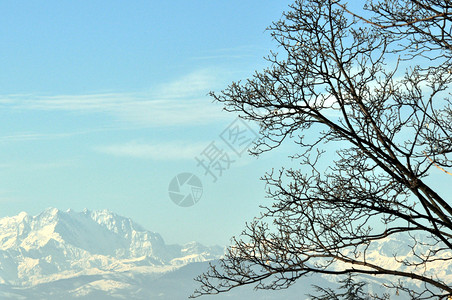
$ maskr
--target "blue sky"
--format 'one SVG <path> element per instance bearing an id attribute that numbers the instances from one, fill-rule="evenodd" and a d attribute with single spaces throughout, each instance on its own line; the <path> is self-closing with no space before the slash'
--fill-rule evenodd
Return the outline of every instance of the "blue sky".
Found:
<path id="1" fill-rule="evenodd" d="M 64 209 L 107 209 L 132 218 L 150 230 L 159 232 L 168 243 L 182 243 L 194 240 L 207 244 L 227 244 L 230 237 L 242 231 L 244 223 L 260 213 L 259 205 L 268 204 L 260 177 L 271 168 L 295 164 L 286 158 L 291 149 L 287 146 L 257 158 L 230 154 L 234 161 L 215 183 L 194 160 L 212 141 L 219 147 L 228 149 L 219 136 L 235 119 L 234 115 L 225 112 L 206 95 L 210 90 L 219 91 L 234 80 L 244 79 L 267 66 L 263 59 L 275 45 L 265 28 L 278 19 L 291 1 L 184 0 L 183 1 L 7 1 L 2 3 L 0 14 L 0 127 L 0 217 L 15 215 L 22 211 L 37 214 L 49 206 Z M 168 185 L 172 178 L 182 172 L 193 172 L 203 181 L 204 193 L 199 203 L 189 208 L 178 207 L 169 198 Z M 444 182 L 451 179 L 439 171 L 433 174 L 431 182 L 443 193 L 447 193 Z"/>
<path id="2" fill-rule="evenodd" d="M 203 174 L 203 170 L 196 165 L 195 157 L 213 141 L 223 148 L 219 135 L 236 117 L 226 113 L 205 94 L 212 90 L 219 91 L 233 80 L 243 79 L 267 65 L 262 58 L 275 46 L 265 28 L 280 17 L 291 1 L 186 1 L 3 1 L 0 15 L 0 115 L 2 122 L 0 129 L 0 217 L 15 215 L 21 211 L 36 214 L 48 207 L 63 209 L 107 209 L 132 218 L 149 229 L 160 233 L 168 243 L 181 243 L 195 240 L 208 244 L 226 244 L 231 236 L 240 232 L 244 224 L 258 214 L 258 205 L 264 203 L 264 185 L 259 179 L 271 166 L 276 156 L 284 156 L 283 150 L 262 158 L 238 157 L 216 182 Z M 204 183 L 204 193 L 200 202 L 189 208 L 177 207 L 169 198 L 167 191 L 170 180 L 180 172 L 194 172 Z"/>

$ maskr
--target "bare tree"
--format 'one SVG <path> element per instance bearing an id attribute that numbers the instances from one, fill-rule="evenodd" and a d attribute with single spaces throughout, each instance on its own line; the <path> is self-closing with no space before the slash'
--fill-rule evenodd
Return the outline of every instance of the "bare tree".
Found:
<path id="1" fill-rule="evenodd" d="M 317 292 L 321 292 L 322 294 L 317 296 L 315 295 L 309 295 L 311 300 L 364 300 L 371 300 L 370 296 L 363 290 L 367 283 L 361 282 L 356 282 L 353 277 L 353 276 L 350 272 L 345 279 L 338 281 L 342 284 L 337 290 L 346 290 L 343 292 L 339 292 L 334 290 L 330 288 L 325 288 L 316 285 L 314 286 Z"/>
<path id="2" fill-rule="evenodd" d="M 211 93 L 217 101 L 224 103 L 227 111 L 239 112 L 243 118 L 260 123 L 260 138 L 251 152 L 257 156 L 276 148 L 287 140 L 298 144 L 299 151 L 292 156 L 299 167 L 271 171 L 263 177 L 267 184 L 271 204 L 265 207 L 263 213 L 246 227 L 240 238 L 235 238 L 224 259 L 196 279 L 202 284 L 193 296 L 226 292 L 238 286 L 251 284 L 260 289 L 283 289 L 309 274 L 364 274 L 395 277 L 388 286 L 407 293 L 413 299 L 443 298 L 452 295 L 452 284 L 429 272 L 429 267 L 439 263 L 448 264 L 452 263 L 452 208 L 448 200 L 428 184 L 428 173 L 451 167 L 450 154 L 452 150 L 452 116 L 450 95 L 452 42 L 450 1 L 387 0 L 366 3 L 365 12 L 356 12 L 340 1 L 328 0 L 296 1 L 280 20 L 271 26 L 270 31 L 278 45 L 280 54 L 272 53 L 267 58 L 271 66 L 244 82 L 235 82 L 219 94 Z M 394 253 L 391 265 L 369 256 L 370 249 L 380 242 L 392 237 L 400 238 L 410 250 L 410 255 L 402 257 Z M 423 283 L 423 288 L 415 290 L 406 285 L 407 279 Z M 445 180 L 452 179 L 444 173 Z"/>

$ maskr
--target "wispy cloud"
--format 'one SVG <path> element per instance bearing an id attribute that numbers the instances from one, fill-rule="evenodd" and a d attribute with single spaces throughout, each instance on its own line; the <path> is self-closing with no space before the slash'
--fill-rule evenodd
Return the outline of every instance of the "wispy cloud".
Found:
<path id="1" fill-rule="evenodd" d="M 96 94 L 39 96 L 33 95 L 10 95 L 0 96 L 0 106 L 4 105 L 6 109 L 48 111 L 67 111 L 79 113 L 85 113 L 108 114 L 115 118 L 129 123 L 150 126 L 193 125 L 205 124 L 230 117 L 221 111 L 220 105 L 213 104 L 207 93 L 218 85 L 218 76 L 215 71 L 207 70 L 200 70 L 163 85 L 149 92 L 135 93 L 102 93 Z"/>
<path id="2" fill-rule="evenodd" d="M 99 132 L 113 131 L 124 130 L 128 130 L 137 129 L 134 127 L 124 127 L 120 128 L 116 126 L 117 127 L 110 127 L 94 128 L 86 130 L 73 131 L 56 133 L 55 132 L 51 133 L 41 133 L 26 131 L 28 132 L 21 132 L 13 133 L 6 135 L 0 136 L 0 143 L 19 142 L 23 142 L 39 140 L 49 140 L 65 138 L 69 138 L 75 136 L 82 135 Z"/>
<path id="3" fill-rule="evenodd" d="M 219 75 L 217 71 L 213 71 L 209 69 L 204 69 L 189 74 L 182 77 L 172 82 L 165 84 L 158 88 L 154 91 L 154 95 L 158 98 L 173 99 L 183 98 L 204 96 L 218 84 L 217 82 L 219 79 Z"/>
<path id="4" fill-rule="evenodd" d="M 95 148 L 96 151 L 102 153 L 122 157 L 129 157 L 145 159 L 160 160 L 176 160 L 193 159 L 205 149 L 208 143 L 192 143 L 180 141 L 161 143 L 142 143 L 133 141 L 127 143 L 103 146 L 99 146 Z"/>
<path id="5" fill-rule="evenodd" d="M 212 55 L 198 56 L 191 58 L 194 60 L 209 60 L 228 59 L 242 59 L 251 57 L 255 57 L 253 55 L 249 54 L 220 54 L 216 55 Z"/>
<path id="6" fill-rule="evenodd" d="M 267 53 L 268 49 L 249 45 L 245 46 L 241 46 L 228 48 L 224 48 L 212 50 L 203 55 L 193 57 L 190 59 L 197 60 L 214 60 L 223 59 L 227 60 L 234 59 L 241 59 L 253 57 L 260 57 L 263 55 L 257 54 L 265 50 L 265 53 Z"/>
<path id="7" fill-rule="evenodd" d="M 40 171 L 53 169 L 66 168 L 73 168 L 77 166 L 77 162 L 74 160 L 60 160 L 62 161 L 40 162 L 30 162 L 16 161 L 5 163 L 0 163 L 0 169 L 9 169 L 22 172 L 25 171 Z"/>
<path id="8" fill-rule="evenodd" d="M 17 133 L 19 134 L 14 134 L 10 135 L 0 136 L 0 143 L 9 142 L 16 142 L 25 141 L 38 140 L 49 139 L 65 137 L 73 135 L 73 134 L 68 133 L 64 133 L 58 134 L 60 133 L 50 134 L 28 133 Z"/>

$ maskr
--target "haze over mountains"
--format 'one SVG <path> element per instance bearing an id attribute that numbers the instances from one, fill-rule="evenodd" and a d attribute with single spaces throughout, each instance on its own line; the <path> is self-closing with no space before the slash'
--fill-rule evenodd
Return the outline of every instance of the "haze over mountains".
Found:
<path id="1" fill-rule="evenodd" d="M 6 297 L 4 290 L 23 291 L 65 280 L 69 282 L 73 281 L 72 289 L 65 291 L 73 296 L 87 296 L 97 290 L 104 291 L 135 289 L 133 281 L 137 276 L 155 278 L 193 262 L 203 262 L 219 258 L 225 250 L 219 246 L 207 247 L 195 242 L 182 245 L 167 245 L 159 234 L 146 230 L 128 218 L 122 217 L 106 210 L 76 212 L 72 210 L 62 211 L 54 208 L 50 208 L 36 216 L 31 216 L 23 212 L 13 217 L 7 217 L 0 219 L 0 287 L 0 295 Z"/>
<path id="2" fill-rule="evenodd" d="M 209 262 L 214 262 L 224 254 L 224 248 L 219 246 L 208 247 L 195 242 L 182 245 L 167 245 L 159 234 L 145 229 L 128 218 L 123 217 L 106 210 L 76 212 L 72 210 L 62 211 L 52 207 L 35 216 L 31 216 L 23 212 L 13 217 L 0 218 L 0 299 L 186 299 L 198 285 L 192 279 L 206 270 Z M 229 293 L 200 299 L 299 299 L 312 291 L 311 284 L 334 287 L 335 278 L 326 276 L 307 277 L 285 291 L 253 291 L 252 287 L 236 289 Z M 391 258 L 395 252 L 403 256 L 409 255 L 409 250 L 400 240 L 390 239 L 375 247 L 368 255 L 379 259 Z M 431 271 L 448 280 L 452 280 L 452 266 L 433 265 Z M 385 291 L 379 285 L 385 280 L 367 277 L 370 291 Z"/>

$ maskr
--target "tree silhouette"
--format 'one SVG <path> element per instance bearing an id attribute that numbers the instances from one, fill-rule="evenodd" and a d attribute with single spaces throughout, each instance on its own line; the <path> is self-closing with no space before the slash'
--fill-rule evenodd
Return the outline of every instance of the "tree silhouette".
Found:
<path id="1" fill-rule="evenodd" d="M 261 289 L 279 289 L 288 287 L 308 274 L 367 274 L 394 278 L 388 285 L 408 294 L 413 299 L 444 298 L 452 294 L 452 284 L 432 273 L 433 266 L 448 264 L 452 261 L 452 208 L 447 199 L 430 185 L 429 173 L 450 168 L 452 121 L 450 94 L 452 41 L 451 34 L 451 1 L 384 0 L 366 3 L 365 11 L 353 10 L 340 1 L 328 0 L 296 1 L 270 29 L 280 52 L 268 55 L 269 68 L 259 72 L 245 82 L 235 82 L 219 94 L 212 93 L 213 98 L 224 104 L 227 111 L 237 112 L 245 119 L 257 122 L 260 126 L 260 137 L 251 153 L 261 155 L 288 141 L 296 142 L 299 150 L 292 155 L 298 166 L 271 171 L 262 178 L 268 185 L 268 195 L 271 200 L 259 217 L 247 225 L 240 238 L 235 238 L 224 259 L 196 279 L 202 284 L 193 296 L 226 292 L 235 287 L 250 284 Z M 394 253 L 390 262 L 369 256 L 372 248 L 389 239 L 400 240 L 409 248 L 409 255 Z M 422 282 L 422 289 L 414 290 L 406 283 L 410 281 Z M 443 173 L 445 182 L 452 178 Z"/>
<path id="2" fill-rule="evenodd" d="M 317 292 L 321 292 L 322 294 L 317 296 L 313 295 L 309 295 L 310 299 L 315 300 L 368 300 L 373 299 L 363 290 L 367 283 L 361 282 L 363 281 L 357 282 L 355 281 L 352 274 L 350 272 L 345 279 L 339 280 L 342 285 L 337 289 L 342 290 L 346 290 L 342 293 L 329 288 L 325 288 L 318 286 L 314 286 Z"/>

